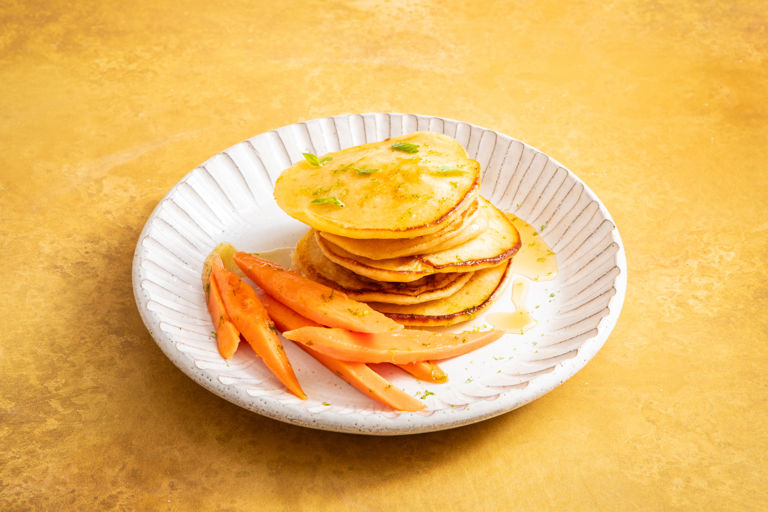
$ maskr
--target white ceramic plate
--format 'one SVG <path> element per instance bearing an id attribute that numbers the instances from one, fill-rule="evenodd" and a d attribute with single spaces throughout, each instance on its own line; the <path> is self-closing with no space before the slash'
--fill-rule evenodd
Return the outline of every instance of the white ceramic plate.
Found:
<path id="1" fill-rule="evenodd" d="M 216 155 L 184 177 L 156 207 L 140 235 L 133 262 L 133 285 L 137 305 L 149 332 L 169 359 L 192 379 L 223 398 L 262 415 L 298 425 L 326 430 L 381 435 L 408 434 L 446 429 L 479 421 L 510 411 L 540 397 L 575 374 L 599 351 L 617 321 L 626 290 L 626 260 L 618 231 L 600 200 L 571 172 L 546 155 L 511 137 L 463 122 L 421 115 L 374 113 L 336 116 L 290 125 L 251 138 Z M 284 344 L 299 380 L 310 399 L 301 401 L 286 391 L 246 346 L 228 364 L 218 354 L 200 280 L 203 260 L 216 245 L 227 240 L 240 249 L 255 252 L 293 246 L 307 228 L 278 209 L 272 195 L 273 185 L 282 170 L 302 158 L 302 152 L 321 154 L 418 130 L 441 132 L 457 139 L 483 167 L 482 194 L 503 210 L 513 212 L 536 227 L 545 226 L 541 234 L 558 255 L 559 275 L 556 281 L 532 283 L 528 303 L 539 325 L 524 335 L 509 334 L 481 350 L 440 363 L 449 375 L 449 383 L 437 385 L 419 381 L 392 367 L 377 365 L 386 378 L 412 395 L 424 398 L 428 409 L 413 414 L 392 411 L 356 391 L 287 340 Z M 491 311 L 510 305 L 499 303 Z"/>

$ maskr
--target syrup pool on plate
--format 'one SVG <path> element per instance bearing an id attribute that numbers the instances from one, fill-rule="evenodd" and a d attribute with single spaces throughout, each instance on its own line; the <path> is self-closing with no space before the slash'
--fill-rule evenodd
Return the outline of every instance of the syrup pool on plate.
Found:
<path id="1" fill-rule="evenodd" d="M 285 268 L 291 268 L 291 258 L 294 248 L 279 248 L 273 250 L 261 252 L 255 252 L 254 255 L 277 264 Z"/>
<path id="2" fill-rule="evenodd" d="M 526 306 L 526 301 L 528 293 L 529 285 L 527 281 L 519 278 L 513 281 L 512 286 L 512 302 L 515 310 L 512 312 L 499 312 L 491 313 L 486 317 L 487 322 L 495 328 L 507 332 L 523 334 L 535 326 L 537 322 L 531 315 Z"/>
<path id="3" fill-rule="evenodd" d="M 505 213 L 517 229 L 521 239 L 521 247 L 512 259 L 511 270 L 514 275 L 523 276 L 514 279 L 512 283 L 511 297 L 514 310 L 490 313 L 486 319 L 492 327 L 512 333 L 523 334 L 536 326 L 537 322 L 528 309 L 526 303 L 531 282 L 546 281 L 554 280 L 557 275 L 557 264 L 556 255 L 546 243 L 533 226 L 511 213 Z"/>
<path id="4" fill-rule="evenodd" d="M 545 281 L 554 280 L 557 275 L 557 262 L 555 254 L 543 239 L 533 226 L 511 213 L 506 213 L 507 217 L 518 230 L 521 240 L 521 247 L 512 259 L 512 271 L 534 281 Z"/>

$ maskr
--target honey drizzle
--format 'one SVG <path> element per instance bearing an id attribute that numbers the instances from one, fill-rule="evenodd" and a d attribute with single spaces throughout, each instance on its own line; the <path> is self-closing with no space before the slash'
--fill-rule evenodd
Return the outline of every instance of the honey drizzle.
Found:
<path id="1" fill-rule="evenodd" d="M 487 320 L 494 328 L 517 334 L 523 334 L 536 326 L 537 322 L 526 308 L 526 301 L 529 289 L 529 281 L 545 281 L 554 280 L 557 275 L 557 262 L 555 254 L 542 238 L 533 226 L 511 213 L 506 213 L 508 218 L 518 230 L 521 240 L 521 247 L 511 262 L 511 272 L 528 279 L 515 278 L 512 284 L 512 303 L 514 307 L 514 312 L 502 312 L 492 313 L 487 316 Z"/>
<path id="2" fill-rule="evenodd" d="M 515 310 L 514 312 L 502 312 L 492 313 L 488 315 L 487 320 L 494 328 L 517 334 L 523 334 L 536 326 L 537 322 L 526 308 L 526 300 L 529 288 L 528 280 L 516 278 L 512 284 L 512 300 Z"/>
<path id="3" fill-rule="evenodd" d="M 513 258 L 512 263 L 512 271 L 534 281 L 547 281 L 555 279 L 558 271 L 556 255 L 546 243 L 533 226 L 511 213 L 506 213 L 507 217 L 518 230 L 521 240 L 521 248 Z"/>

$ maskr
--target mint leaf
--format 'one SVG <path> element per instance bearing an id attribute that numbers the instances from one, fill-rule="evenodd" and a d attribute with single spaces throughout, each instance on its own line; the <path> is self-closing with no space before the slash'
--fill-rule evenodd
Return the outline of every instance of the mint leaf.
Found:
<path id="1" fill-rule="evenodd" d="M 398 142 L 391 145 L 391 149 L 408 153 L 417 153 L 419 147 L 418 145 L 406 142 Z"/>
<path id="2" fill-rule="evenodd" d="M 330 196 L 332 197 L 327 197 L 315 199 L 316 200 L 311 201 L 311 204 L 332 204 L 339 207 L 344 207 L 344 204 L 335 196 Z"/>
<path id="3" fill-rule="evenodd" d="M 314 166 L 318 166 L 320 165 L 317 156 L 311 153 L 302 153 L 304 157 L 307 162 Z"/>
<path id="4" fill-rule="evenodd" d="M 302 153 L 302 154 L 307 162 L 314 166 L 322 166 L 331 161 L 333 157 L 326 157 L 321 160 L 315 155 L 311 153 Z"/>

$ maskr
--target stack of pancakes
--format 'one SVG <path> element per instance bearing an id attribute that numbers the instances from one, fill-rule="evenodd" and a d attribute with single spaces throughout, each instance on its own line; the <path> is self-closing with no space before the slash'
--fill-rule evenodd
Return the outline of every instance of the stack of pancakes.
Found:
<path id="1" fill-rule="evenodd" d="M 496 298 L 507 281 L 511 259 L 520 247 L 519 234 L 507 217 L 479 194 L 480 165 L 468 157 L 460 144 L 448 136 L 427 132 L 418 132 L 375 143 L 358 146 L 319 157 L 313 155 L 285 170 L 275 184 L 275 195 L 278 205 L 290 215 L 312 226 L 298 243 L 293 259 L 295 269 L 310 278 L 344 292 L 405 325 L 414 326 L 446 326 L 470 319 Z"/>

